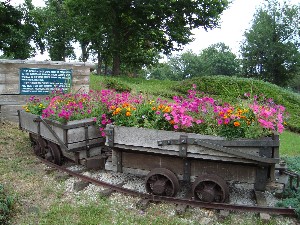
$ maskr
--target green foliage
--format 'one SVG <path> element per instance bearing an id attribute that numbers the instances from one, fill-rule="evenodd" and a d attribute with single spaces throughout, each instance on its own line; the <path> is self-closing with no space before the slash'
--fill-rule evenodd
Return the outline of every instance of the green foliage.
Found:
<path id="1" fill-rule="evenodd" d="M 284 199 L 277 204 L 280 207 L 290 207 L 295 208 L 296 213 L 298 218 L 300 218 L 300 187 L 297 189 L 290 188 L 285 190 L 284 195 Z M 285 157 L 283 157 L 289 168 L 291 170 L 299 174 L 300 174 L 300 157 L 298 156 L 293 157 L 287 156 Z M 296 185 L 296 181 L 294 178 L 294 182 L 293 185 Z"/>
<path id="2" fill-rule="evenodd" d="M 134 127 L 139 127 L 155 129 L 162 130 L 173 130 L 173 126 L 170 122 L 166 120 L 164 114 L 170 112 L 170 107 L 164 104 L 165 102 L 158 99 L 155 102 L 154 100 L 145 98 L 142 103 L 131 105 L 133 104 L 125 103 L 117 107 L 112 106 L 112 111 L 109 117 L 113 120 L 115 125 L 121 126 Z"/>
<path id="3" fill-rule="evenodd" d="M 125 76 L 120 76 L 116 78 L 109 77 L 107 76 L 103 76 L 91 75 L 90 80 L 90 88 L 94 90 L 99 90 L 107 88 L 105 85 L 106 82 L 110 82 L 111 79 L 115 80 L 122 85 L 126 85 L 125 86 L 130 88 L 131 92 L 138 93 L 143 93 L 143 94 L 157 97 L 166 98 L 172 98 L 173 96 L 178 94 L 178 92 L 174 91 L 173 86 L 177 84 L 178 83 L 174 81 L 164 80 L 148 80 L 141 78 L 132 78 Z M 108 80 L 110 81 L 105 81 Z"/>
<path id="4" fill-rule="evenodd" d="M 34 48 L 30 46 L 30 41 L 32 40 L 35 30 L 34 26 L 30 22 L 26 14 L 25 8 L 15 7 L 11 6 L 8 1 L 4 2 L 0 2 L 0 50 L 2 50 L 5 57 L 16 59 L 26 59 L 32 56 L 34 52 Z"/>
<path id="5" fill-rule="evenodd" d="M 171 65 L 167 63 L 159 63 L 153 66 L 148 69 L 146 69 L 145 73 L 145 77 L 143 77 L 149 79 L 166 80 L 176 80 L 176 78 L 172 69 Z"/>
<path id="6" fill-rule="evenodd" d="M 283 156 L 296 156 L 300 154 L 300 148 L 299 150 L 300 142 L 300 134 L 291 132 L 289 131 L 284 131 L 280 136 L 280 141 L 281 139 L 280 146 L 280 155 Z M 300 168 L 299 166 L 298 168 Z"/>
<path id="7" fill-rule="evenodd" d="M 103 88 L 109 89 L 113 89 L 117 91 L 118 92 L 130 92 L 131 90 L 131 88 L 125 83 L 116 78 L 108 77 L 102 81 L 103 86 L 104 86 Z"/>
<path id="8" fill-rule="evenodd" d="M 296 74 L 294 78 L 288 83 L 288 87 L 297 92 L 300 93 L 300 72 L 299 70 L 298 74 Z"/>
<path id="9" fill-rule="evenodd" d="M 40 98 L 33 96 L 27 101 L 27 102 L 25 106 L 23 107 L 26 112 L 29 112 L 36 115 L 42 115 L 42 111 L 48 106 L 48 103 L 44 103 Z"/>
<path id="10" fill-rule="evenodd" d="M 147 78 L 152 79 L 165 79 L 174 80 L 178 81 L 197 77 L 205 75 L 240 75 L 240 62 L 237 58 L 235 54 L 230 51 L 230 48 L 223 43 L 218 43 L 212 45 L 205 49 L 201 51 L 199 55 L 196 54 L 191 51 L 188 51 L 178 55 L 169 58 L 168 62 L 159 64 L 156 65 L 147 70 L 147 74 L 149 74 Z"/>
<path id="11" fill-rule="evenodd" d="M 3 185 L 1 183 L 0 186 L 0 224 L 7 225 L 5 224 L 9 224 L 9 219 L 14 202 L 14 198 L 11 196 L 9 196 L 5 190 Z"/>
<path id="12" fill-rule="evenodd" d="M 203 68 L 200 72 L 199 70 L 198 73 L 201 72 L 201 74 L 210 75 L 238 75 L 240 72 L 240 63 L 235 54 L 231 52 L 230 48 L 223 43 L 218 43 L 212 45 L 205 49 L 200 53 L 199 58 L 200 62 L 202 62 Z"/>
<path id="13" fill-rule="evenodd" d="M 122 63 L 125 63 L 127 68 L 133 71 L 151 63 L 157 58 L 158 52 L 162 52 L 166 54 L 179 49 L 184 45 L 192 41 L 190 37 L 192 29 L 202 27 L 206 29 L 210 29 L 217 26 L 221 13 L 226 9 L 229 4 L 227 0 L 213 0 L 208 2 L 201 0 L 175 1 L 171 0 L 165 1 L 150 1 L 152 2 L 126 0 L 122 1 L 114 0 L 103 0 L 99 1 L 87 0 L 83 1 L 79 0 L 65 0 L 66 4 L 71 14 L 76 15 L 76 20 L 78 27 L 75 36 L 76 40 L 83 40 L 82 34 L 88 34 L 84 36 L 85 41 L 93 43 L 93 50 L 98 51 L 95 47 L 94 42 L 98 39 L 100 43 L 96 46 L 103 49 L 105 58 L 109 57 L 113 59 L 113 63 L 112 73 L 115 75 L 120 74 Z M 101 28 L 98 27 L 101 23 Z"/>
<path id="14" fill-rule="evenodd" d="M 39 41 L 39 45 L 42 51 L 46 49 L 49 53 L 51 60 L 56 61 L 65 61 L 66 57 L 75 58 L 74 49 L 72 46 L 73 32 L 71 24 L 74 22 L 68 13 L 65 6 L 62 1 L 48 0 L 46 6 L 41 8 L 31 8 L 30 12 L 33 18 L 34 22 L 38 28 L 38 32 L 36 35 Z"/>
<path id="15" fill-rule="evenodd" d="M 242 51 L 244 73 L 249 77 L 255 77 L 282 86 L 286 86 L 293 77 L 299 70 L 300 61 L 299 42 L 299 23 L 300 7 L 295 5 L 289 5 L 286 2 L 282 5 L 274 0 L 269 0 L 266 6 L 258 9 L 255 15 L 251 29 L 245 32 L 246 41 L 241 47 L 241 53 Z"/>
<path id="16" fill-rule="evenodd" d="M 190 51 L 189 51 L 176 56 L 172 57 L 169 59 L 169 63 L 168 63 L 172 69 L 172 77 L 168 78 L 171 80 L 183 80 L 189 78 L 195 77 L 199 75 L 203 69 L 203 63 L 198 56 Z"/>

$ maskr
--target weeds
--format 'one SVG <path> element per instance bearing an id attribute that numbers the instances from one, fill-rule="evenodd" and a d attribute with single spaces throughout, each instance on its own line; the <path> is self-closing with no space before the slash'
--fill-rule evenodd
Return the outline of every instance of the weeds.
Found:
<path id="1" fill-rule="evenodd" d="M 7 194 L 6 190 L 5 190 L 3 185 L 0 184 L 0 224 L 6 225 L 4 224 L 9 224 L 9 222 L 10 214 L 11 214 L 14 203 L 14 199 L 13 196 Z"/>

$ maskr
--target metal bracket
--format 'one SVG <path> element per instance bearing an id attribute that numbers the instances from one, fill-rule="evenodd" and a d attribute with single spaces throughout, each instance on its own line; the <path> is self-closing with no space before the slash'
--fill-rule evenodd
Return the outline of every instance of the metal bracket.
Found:
<path id="1" fill-rule="evenodd" d="M 121 172 L 122 173 L 123 172 L 122 165 L 122 151 L 118 150 L 115 150 L 117 162 L 117 172 Z"/>
<path id="2" fill-rule="evenodd" d="M 90 157 L 89 148 L 90 150 L 89 146 L 89 142 L 88 131 L 88 126 L 89 128 L 88 124 L 85 123 L 84 125 L 85 135 L 85 142 L 86 156 L 89 157 Z"/>
<path id="3" fill-rule="evenodd" d="M 105 132 L 107 139 L 106 138 L 109 147 L 113 147 L 114 145 L 114 129 L 112 128 L 107 128 L 106 127 Z"/>
<path id="4" fill-rule="evenodd" d="M 179 150 L 179 156 L 182 157 L 187 157 L 187 150 L 188 144 L 187 146 L 188 136 L 182 135 L 181 134 L 179 141 L 180 141 Z"/>
<path id="5" fill-rule="evenodd" d="M 183 161 L 183 181 L 190 182 L 191 170 L 191 160 L 187 158 L 184 158 Z"/>

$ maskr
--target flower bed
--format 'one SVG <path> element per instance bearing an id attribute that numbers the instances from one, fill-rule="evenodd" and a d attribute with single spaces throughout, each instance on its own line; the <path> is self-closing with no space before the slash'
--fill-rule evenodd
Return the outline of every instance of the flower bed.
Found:
<path id="1" fill-rule="evenodd" d="M 263 96 L 255 96 L 251 97 L 250 94 L 245 94 L 238 105 L 233 105 L 229 103 L 224 103 L 207 96 L 203 93 L 196 91 L 196 85 L 184 96 L 174 96 L 172 101 L 168 101 L 157 98 L 155 99 L 140 94 L 136 95 L 125 92 L 119 94 L 113 90 L 102 90 L 98 92 L 91 91 L 88 93 L 66 94 L 55 92 L 48 98 L 44 101 L 34 97 L 31 98 L 25 108 L 26 111 L 50 119 L 59 121 L 63 123 L 73 120 L 85 118 L 94 118 L 102 132 L 106 125 L 111 123 L 118 126 L 151 128 L 152 129 L 171 131 L 179 131 L 183 132 L 219 136 L 229 139 L 242 138 L 257 138 L 270 135 L 274 133 L 281 133 L 284 129 L 285 109 L 283 106 L 275 104 L 271 99 L 264 99 Z"/>

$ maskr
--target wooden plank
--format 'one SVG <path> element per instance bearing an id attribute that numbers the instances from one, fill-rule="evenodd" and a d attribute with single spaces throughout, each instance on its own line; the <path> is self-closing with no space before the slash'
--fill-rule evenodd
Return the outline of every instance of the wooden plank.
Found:
<path id="1" fill-rule="evenodd" d="M 166 168 L 170 170 L 175 173 L 180 180 L 184 179 L 183 178 L 184 166 L 184 159 L 177 157 L 172 157 L 164 155 L 158 155 L 133 152 L 126 152 L 122 151 L 122 168 L 123 172 L 130 171 L 136 174 L 142 175 L 146 175 L 147 173 L 155 168 Z M 191 159 L 191 175 L 190 179 L 193 180 L 200 175 L 209 174 L 216 174 L 220 176 L 227 181 L 242 182 L 254 184 L 256 177 L 256 166 L 244 165 L 243 164 L 227 163 L 219 161 L 211 161 L 199 159 Z M 117 163 L 115 157 L 115 152 L 113 149 L 112 156 L 112 161 L 110 167 L 116 167 Z"/>
<path id="2" fill-rule="evenodd" d="M 251 160 L 244 159 L 232 157 L 229 156 L 231 155 L 225 156 L 220 154 L 218 155 L 201 154 L 201 153 L 198 152 L 194 153 L 188 153 L 187 156 L 188 158 L 192 158 L 210 160 L 217 160 L 222 161 L 251 164 L 255 164 L 257 162 L 254 162 Z M 146 152 L 151 153 L 168 155 L 173 156 L 179 156 L 178 151 L 174 151 L 170 150 L 149 148 L 136 146 L 130 146 L 126 145 L 114 144 L 114 147 L 120 148 L 137 151 L 142 152 Z"/>
<path id="3" fill-rule="evenodd" d="M 126 167 L 136 169 L 149 170 L 149 171 L 155 168 L 166 168 L 177 174 L 182 174 L 183 172 L 183 159 L 176 157 L 172 157 L 161 155 L 154 155 L 125 152 L 123 150 L 122 159 L 122 163 L 124 167 Z"/>
<path id="4" fill-rule="evenodd" d="M 191 176 L 197 176 L 205 174 L 214 174 L 218 175 L 224 179 L 224 180 L 231 181 L 237 181 L 242 182 L 253 183 L 255 182 L 256 174 L 256 166 L 250 165 L 231 163 L 219 161 L 200 160 L 192 159 L 191 162 Z"/>

